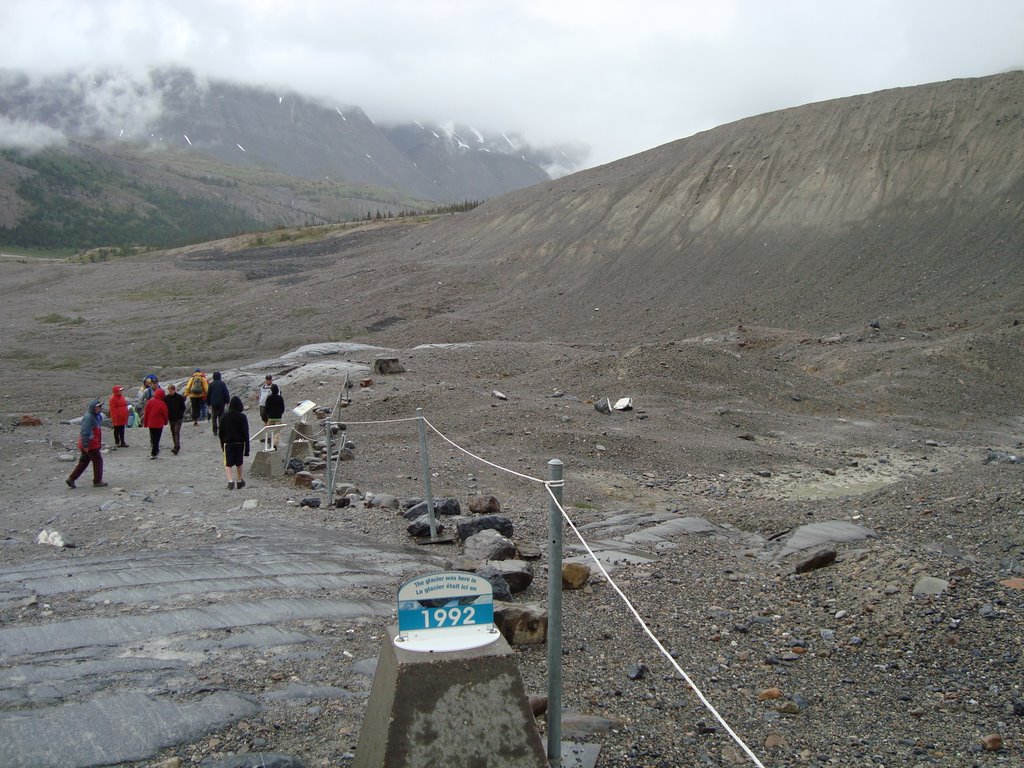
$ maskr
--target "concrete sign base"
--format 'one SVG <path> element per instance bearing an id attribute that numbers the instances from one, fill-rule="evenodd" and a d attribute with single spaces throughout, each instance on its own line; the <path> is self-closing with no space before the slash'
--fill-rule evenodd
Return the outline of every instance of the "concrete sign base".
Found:
<path id="1" fill-rule="evenodd" d="M 406 651 L 395 646 L 398 627 L 391 627 L 383 644 L 352 768 L 421 768 L 425 766 L 444 766 L 448 768 L 474 768 L 481 765 L 500 765 L 504 768 L 549 768 L 545 752 L 512 650 L 503 637 L 483 647 L 463 651 L 432 653 Z"/>

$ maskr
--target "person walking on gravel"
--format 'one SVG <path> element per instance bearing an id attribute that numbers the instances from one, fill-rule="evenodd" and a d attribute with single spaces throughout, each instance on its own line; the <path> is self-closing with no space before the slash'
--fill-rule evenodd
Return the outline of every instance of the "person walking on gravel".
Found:
<path id="1" fill-rule="evenodd" d="M 184 388 L 185 394 L 189 399 L 191 407 L 191 412 L 194 425 L 198 425 L 200 418 L 202 407 L 206 400 L 209 386 L 206 376 L 202 373 L 200 369 L 196 368 L 193 374 L 187 381 Z"/>
<path id="2" fill-rule="evenodd" d="M 244 458 L 250 454 L 250 441 L 248 420 L 244 413 L 243 403 L 238 396 L 232 396 L 226 413 L 221 420 L 219 434 L 224 457 L 224 464 L 228 490 L 245 488 L 245 483 L 242 470 Z M 232 475 L 232 468 L 234 468 L 234 479 Z"/>
<path id="3" fill-rule="evenodd" d="M 81 421 L 78 442 L 78 447 L 80 451 L 80 458 L 74 469 L 65 482 L 70 488 L 76 488 L 75 482 L 84 472 L 91 462 L 93 470 L 93 487 L 104 487 L 109 484 L 102 479 L 103 473 L 103 461 L 101 453 L 102 438 L 100 426 L 103 418 L 101 401 L 97 399 L 91 402 Z"/>
<path id="4" fill-rule="evenodd" d="M 153 397 L 148 400 L 143 415 L 143 426 L 149 430 L 151 448 L 150 459 L 156 459 L 159 453 L 159 446 L 163 428 L 168 422 L 168 410 L 165 401 L 165 395 L 163 389 L 157 388 L 154 392 Z"/>
<path id="5" fill-rule="evenodd" d="M 168 384 L 167 394 L 164 400 L 167 408 L 168 418 L 168 424 L 173 441 L 172 454 L 177 455 L 180 450 L 180 434 L 186 411 L 186 399 L 176 389 L 175 384 Z"/>
<path id="6" fill-rule="evenodd" d="M 266 425 L 273 425 L 281 424 L 284 415 L 285 407 L 285 403 L 277 384 L 271 384 L 271 392 L 265 401 Z M 268 434 L 267 443 L 267 447 L 276 449 L 279 439 L 279 431 L 274 429 L 273 434 Z"/>
<path id="7" fill-rule="evenodd" d="M 267 374 L 264 381 L 259 390 L 259 413 L 264 426 L 267 426 L 266 402 L 271 392 L 271 388 L 273 384 L 273 378 L 271 374 Z"/>
<path id="8" fill-rule="evenodd" d="M 213 372 L 213 379 L 210 383 L 207 395 L 207 400 L 210 410 L 213 434 L 217 437 L 219 428 L 220 421 L 230 400 L 230 396 L 228 388 L 226 384 L 222 379 L 220 371 Z"/>
<path id="9" fill-rule="evenodd" d="M 125 441 L 125 430 L 129 417 L 128 403 L 123 394 L 123 386 L 113 386 L 111 396 L 108 402 L 108 411 L 114 435 L 115 447 L 128 447 Z"/>

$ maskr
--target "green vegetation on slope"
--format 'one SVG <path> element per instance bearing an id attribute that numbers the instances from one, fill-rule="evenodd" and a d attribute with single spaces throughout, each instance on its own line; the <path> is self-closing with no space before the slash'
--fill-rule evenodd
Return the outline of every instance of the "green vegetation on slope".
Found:
<path id="1" fill-rule="evenodd" d="M 7 160 L 32 171 L 17 183 L 16 192 L 29 209 L 13 227 L 0 227 L 0 245 L 29 246 L 47 248 L 86 248 L 106 245 L 163 246 L 198 242 L 262 228 L 264 224 L 235 207 L 211 197 L 191 195 L 145 184 L 89 159 L 60 152 L 46 152 L 29 155 L 4 150 L 1 154 Z"/>

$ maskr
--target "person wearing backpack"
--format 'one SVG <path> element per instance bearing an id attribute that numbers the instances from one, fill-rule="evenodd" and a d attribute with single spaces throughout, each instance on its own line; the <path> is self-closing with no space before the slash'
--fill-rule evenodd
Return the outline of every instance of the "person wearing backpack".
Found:
<path id="1" fill-rule="evenodd" d="M 185 385 L 184 392 L 189 399 L 193 421 L 193 425 L 198 425 L 202 406 L 206 399 L 209 386 L 207 379 L 200 369 L 196 368 L 193 374 L 188 380 Z"/>
<path id="2" fill-rule="evenodd" d="M 210 410 L 213 434 L 217 437 L 219 428 L 220 421 L 230 400 L 230 394 L 226 384 L 222 379 L 221 371 L 215 371 L 207 393 L 207 403 Z"/>

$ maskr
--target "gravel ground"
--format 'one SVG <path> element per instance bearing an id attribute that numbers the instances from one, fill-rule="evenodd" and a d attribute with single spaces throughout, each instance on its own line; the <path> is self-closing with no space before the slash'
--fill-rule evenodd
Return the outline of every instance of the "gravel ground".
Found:
<path id="1" fill-rule="evenodd" d="M 651 528 L 650 515 L 703 518 L 713 525 L 707 533 L 685 533 L 632 543 L 648 562 L 611 564 L 612 576 L 660 641 L 765 766 L 978 766 L 1020 764 L 1024 698 L 1020 689 L 1022 544 L 1024 486 L 1006 434 L 969 432 L 851 409 L 836 414 L 824 395 L 806 389 L 801 400 L 720 391 L 683 402 L 672 388 L 677 372 L 656 366 L 669 349 L 646 350 L 644 365 L 665 372 L 642 383 L 622 377 L 623 355 L 564 346 L 483 343 L 461 347 L 396 351 L 407 371 L 352 390 L 352 405 L 340 412 L 357 447 L 355 461 L 343 465 L 343 478 L 364 493 L 421 496 L 415 428 L 407 419 L 421 406 L 430 422 L 457 444 L 497 465 L 543 479 L 550 457 L 565 461 L 565 509 L 594 542 Z M 44 426 L 11 428 L 1 438 L 17 472 L 4 479 L 7 564 L 209 546 L 238 535 L 244 525 L 284 526 L 342 540 L 369 539 L 381 550 L 411 547 L 404 520 L 392 510 L 363 507 L 313 510 L 295 505 L 308 492 L 282 480 L 252 478 L 243 495 L 259 504 L 248 513 L 224 486 L 211 436 L 186 424 L 183 454 L 146 462 L 141 437 L 106 459 L 112 490 L 63 489 L 58 456 L 72 429 L 44 416 Z M 752 765 L 640 628 L 609 585 L 596 572 L 585 590 L 564 592 L 563 704 L 592 719 L 566 718 L 568 735 L 602 745 L 601 766 Z M 186 766 L 211 758 L 258 751 L 293 754 L 312 766 L 346 765 L 355 749 L 371 679 L 360 663 L 376 656 L 390 618 L 355 623 L 308 620 L 294 626 L 318 637 L 317 654 L 235 655 L 214 670 L 204 668 L 200 689 L 178 691 L 185 700 L 206 690 L 237 690 L 259 695 L 291 685 L 317 688 L 303 705 L 281 704 L 135 766 L 180 758 Z M 437 498 L 493 493 L 514 523 L 516 541 L 544 544 L 548 499 L 542 487 L 482 463 L 430 433 L 432 485 Z M 836 544 L 837 560 L 827 567 L 796 575 L 801 553 L 778 557 L 786 533 L 811 522 L 851 522 L 875 533 L 860 541 Z M 327 404 L 335 399 L 343 381 L 292 361 L 276 375 L 290 404 L 306 397 Z M 41 607 L 7 607 L 0 614 L 4 627 L 116 610 L 87 603 L 88 594 L 70 593 Z M 546 692 L 545 647 L 520 645 L 515 651 L 528 692 Z M 33 544 L 36 531 L 52 524 L 79 544 L 63 551 Z M 601 415 L 592 404 L 599 396 L 633 396 L 635 410 Z M 515 601 L 546 602 L 546 562 L 539 562 L 533 583 Z M 358 595 L 392 602 L 400 579 L 357 586 Z M 720 362 L 703 348 L 675 359 L 691 371 Z M 913 596 L 914 586 L 926 575 L 950 582 L 941 595 Z M 440 568 L 460 557 L 456 544 L 430 547 Z M 80 501 L 90 493 L 121 501 L 116 514 Z M 342 357 L 370 364 L 376 352 L 359 349 Z M 625 515 L 621 528 L 605 528 L 610 519 Z"/>

